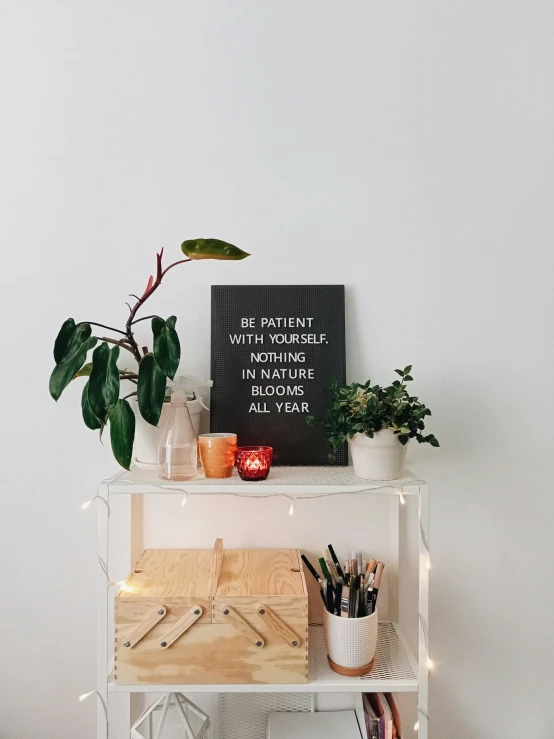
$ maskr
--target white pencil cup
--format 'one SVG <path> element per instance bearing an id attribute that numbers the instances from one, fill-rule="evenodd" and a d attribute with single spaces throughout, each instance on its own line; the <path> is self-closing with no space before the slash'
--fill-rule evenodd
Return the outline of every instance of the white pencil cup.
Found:
<path id="1" fill-rule="evenodd" d="M 334 615 L 324 609 L 324 631 L 328 654 L 329 664 L 334 671 L 340 674 L 353 677 L 365 675 L 371 671 L 377 644 L 378 632 L 378 615 L 377 610 L 369 616 L 358 618 L 345 618 Z"/>

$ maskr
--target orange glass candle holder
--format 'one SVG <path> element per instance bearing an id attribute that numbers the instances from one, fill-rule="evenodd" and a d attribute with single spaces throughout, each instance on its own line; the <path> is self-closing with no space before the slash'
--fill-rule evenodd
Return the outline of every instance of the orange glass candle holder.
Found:
<path id="1" fill-rule="evenodd" d="M 272 462 L 273 452 L 273 448 L 268 446 L 247 446 L 237 448 L 235 453 L 236 465 L 239 476 L 242 480 L 247 481 L 265 480 L 268 476 Z"/>

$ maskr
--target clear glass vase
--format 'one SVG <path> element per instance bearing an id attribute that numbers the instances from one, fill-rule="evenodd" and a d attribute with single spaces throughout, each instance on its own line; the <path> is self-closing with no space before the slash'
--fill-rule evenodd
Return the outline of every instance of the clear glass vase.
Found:
<path id="1" fill-rule="evenodd" d="M 187 405 L 186 395 L 174 392 L 171 398 L 171 402 L 167 419 L 161 435 L 158 450 L 159 474 L 161 478 L 173 481 L 184 481 L 193 479 L 197 473 L 197 440 Z"/>

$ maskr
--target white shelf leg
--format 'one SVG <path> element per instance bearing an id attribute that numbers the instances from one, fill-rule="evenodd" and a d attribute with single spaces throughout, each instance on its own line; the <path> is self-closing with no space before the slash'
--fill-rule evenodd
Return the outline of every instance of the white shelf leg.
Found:
<path id="1" fill-rule="evenodd" d="M 428 485 L 422 485 L 419 489 L 419 516 L 420 526 L 419 549 L 419 599 L 418 603 L 419 621 L 418 663 L 419 667 L 418 714 L 418 722 L 419 726 L 418 739 L 429 739 L 428 689 L 429 671 L 428 665 L 429 653 L 428 633 L 429 613 L 429 580 L 430 556 L 430 490 Z"/>
<path id="2" fill-rule="evenodd" d="M 98 558 L 97 567 L 98 573 L 97 582 L 97 689 L 108 707 L 108 580 L 102 565 L 103 561 L 107 569 L 108 561 L 109 514 L 109 494 L 107 485 L 101 485 L 97 493 L 107 504 L 97 501 L 97 520 L 98 524 L 97 537 L 97 552 Z M 98 701 L 97 714 L 97 739 L 107 739 L 108 731 L 106 717 L 100 701 Z"/>

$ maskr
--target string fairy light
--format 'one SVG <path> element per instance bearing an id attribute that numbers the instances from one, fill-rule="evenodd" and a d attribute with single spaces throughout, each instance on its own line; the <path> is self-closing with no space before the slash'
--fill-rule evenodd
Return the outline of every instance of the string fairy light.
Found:
<path id="1" fill-rule="evenodd" d="M 102 496 L 97 493 L 97 494 L 85 502 L 80 506 L 81 510 L 87 510 L 94 501 L 94 500 L 99 499 L 104 503 L 107 509 L 109 516 L 110 514 L 110 507 L 108 501 Z"/>
<path id="2" fill-rule="evenodd" d="M 110 735 L 109 734 L 109 726 L 107 705 L 105 700 L 101 693 L 97 690 L 93 690 L 85 693 L 79 696 L 79 701 L 83 702 L 91 696 L 95 694 L 102 706 L 104 714 L 106 725 L 106 736 Z"/>
<path id="3" fill-rule="evenodd" d="M 197 493 L 172 485 L 157 484 L 149 481 L 147 486 L 166 492 L 181 492 L 183 496 L 180 506 L 185 507 L 190 495 L 221 495 L 242 498 L 250 498 L 267 499 L 281 496 L 287 498 L 291 501 L 288 511 L 289 516 L 294 515 L 294 500 L 312 500 L 336 496 L 371 494 L 379 490 L 392 489 L 390 483 L 346 491 L 328 492 L 306 495 L 298 495 L 293 498 L 285 493 L 243 493 L 221 489 L 216 492 L 202 490 L 202 485 Z M 424 564 L 427 570 L 431 570 L 430 550 L 420 511 L 419 516 L 419 523 L 421 540 L 428 556 Z M 415 478 L 403 480 L 403 485 L 397 489 L 400 505 L 407 505 L 403 488 L 404 486 L 425 485 L 423 480 Z M 123 581 L 115 582 L 110 580 L 105 563 L 99 555 L 99 562 L 108 582 L 108 588 L 116 584 L 125 592 L 132 592 L 132 588 Z M 428 652 L 428 643 L 427 626 L 423 615 L 418 611 L 419 620 L 424 639 L 426 651 Z M 100 498 L 106 506 L 109 516 L 110 512 L 109 501 L 97 494 L 81 506 L 83 510 L 87 509 L 96 498 Z M 105 702 L 98 691 L 91 691 L 80 697 L 81 702 L 96 692 L 103 705 L 107 725 L 107 712 Z M 429 716 L 423 708 L 418 708 L 418 714 L 429 722 Z M 134 483 L 134 480 L 121 477 L 116 481 L 120 483 Z M 427 667 L 429 671 L 433 670 L 434 664 L 430 657 L 427 657 Z M 414 731 L 418 732 L 420 724 L 419 717 L 414 726 Z M 108 500 L 110 493 L 110 484 L 107 484 Z"/>
<path id="4" fill-rule="evenodd" d="M 109 575 L 107 566 L 105 562 L 102 557 L 98 556 L 98 561 L 101 568 L 105 576 L 107 581 L 107 585 L 108 589 L 117 586 L 124 592 L 128 593 L 133 592 L 133 588 L 127 584 L 125 580 L 117 581 L 112 581 Z"/>

